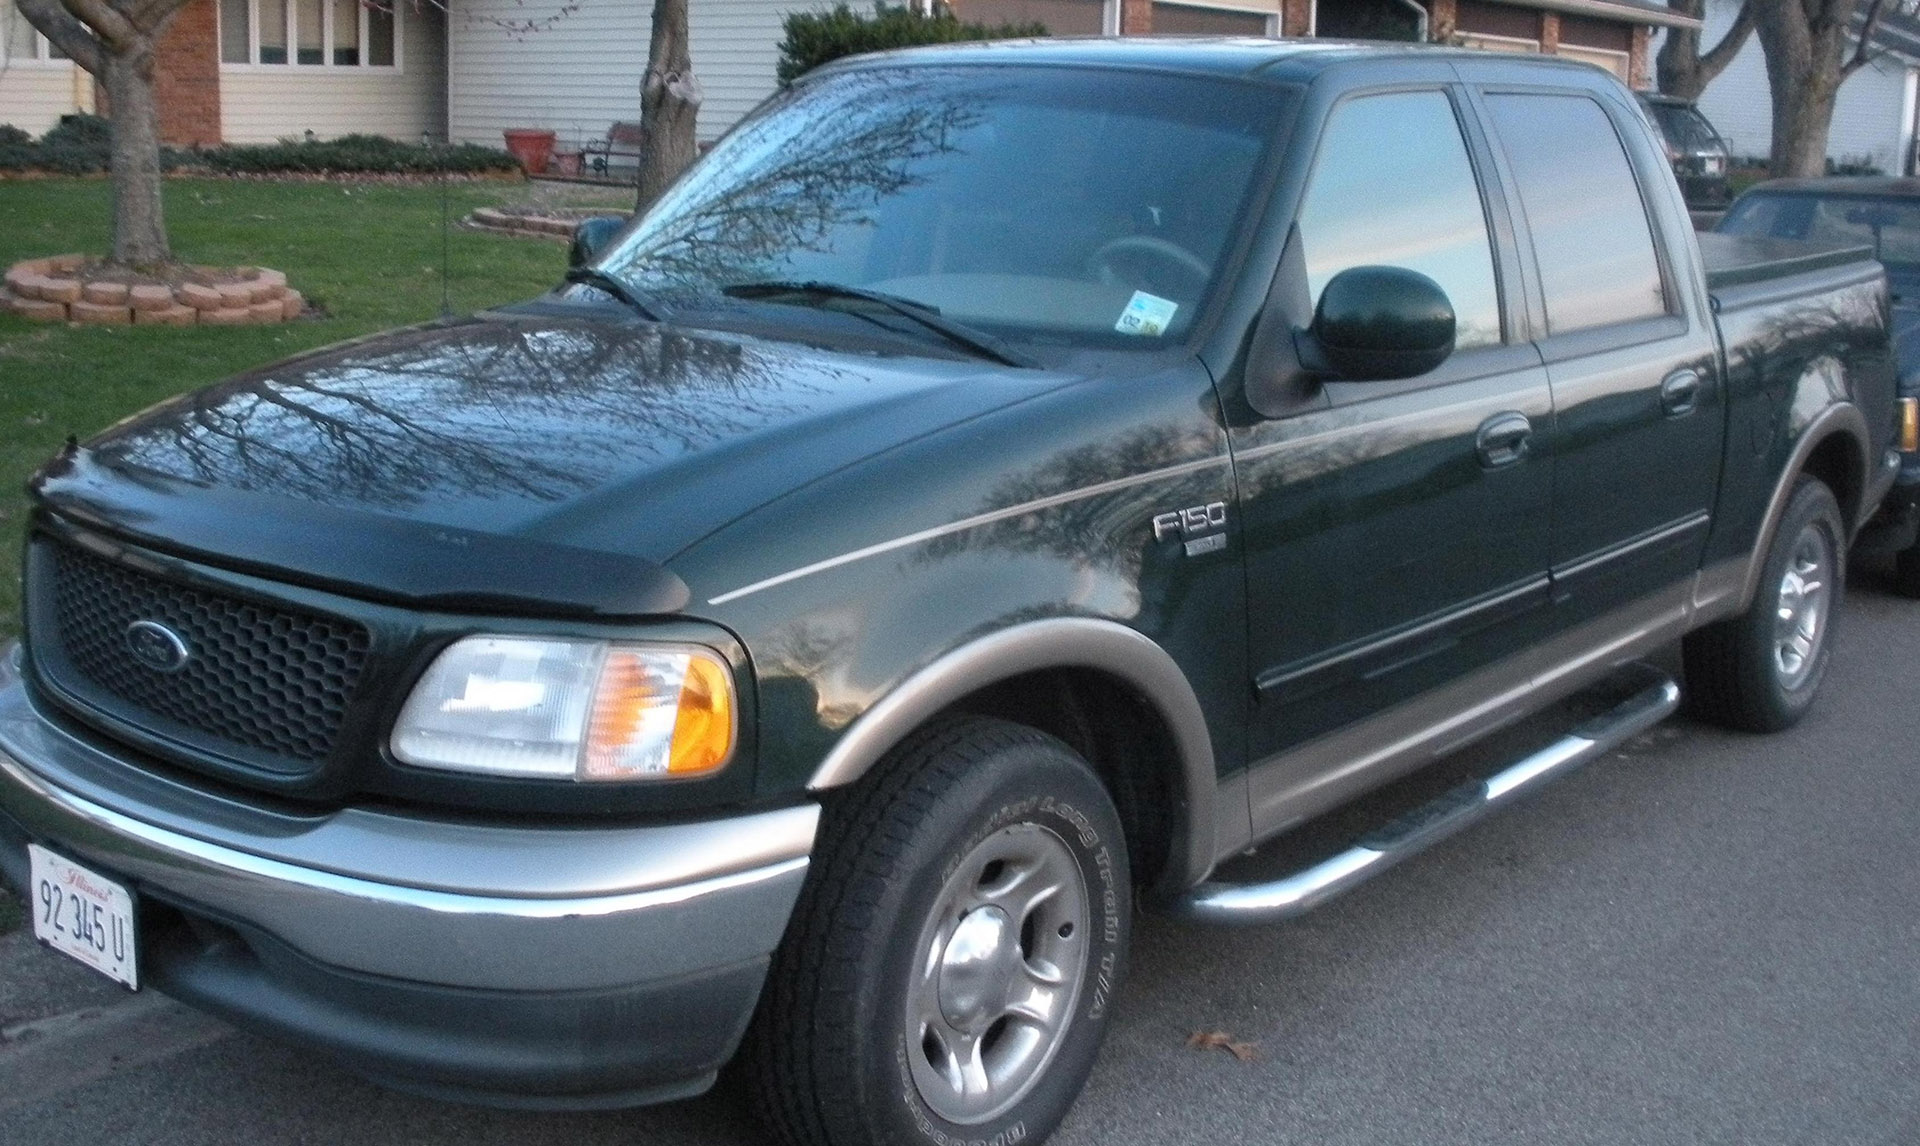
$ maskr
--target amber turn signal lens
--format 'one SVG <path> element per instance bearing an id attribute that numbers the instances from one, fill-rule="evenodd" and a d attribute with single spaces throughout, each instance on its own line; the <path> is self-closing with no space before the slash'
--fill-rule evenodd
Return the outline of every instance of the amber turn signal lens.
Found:
<path id="1" fill-rule="evenodd" d="M 725 669 L 715 661 L 697 655 L 690 661 L 681 688 L 667 772 L 674 775 L 696 775 L 712 771 L 724 764 L 731 752 L 734 726 L 731 684 Z"/>
<path id="2" fill-rule="evenodd" d="M 731 676 L 725 665 L 706 652 L 671 652 L 615 647 L 609 650 L 602 664 L 579 774 L 585 780 L 618 780 L 668 776 L 687 777 L 715 772 L 726 764 L 733 749 L 735 722 Z"/>
<path id="3" fill-rule="evenodd" d="M 1898 446 L 1899 450 L 1909 453 L 1920 452 L 1920 398 L 1910 397 L 1900 400 Z"/>

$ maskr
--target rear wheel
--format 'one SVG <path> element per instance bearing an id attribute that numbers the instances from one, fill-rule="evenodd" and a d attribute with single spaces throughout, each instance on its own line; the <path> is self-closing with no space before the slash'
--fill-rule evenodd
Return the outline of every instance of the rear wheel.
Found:
<path id="1" fill-rule="evenodd" d="M 1758 589 L 1748 611 L 1693 632 L 1682 642 L 1691 707 L 1705 717 L 1727 726 L 1750 731 L 1776 731 L 1795 724 L 1812 704 L 1830 659 L 1832 627 L 1838 612 L 1845 575 L 1845 531 L 1839 507 L 1829 488 L 1815 478 L 1800 477 L 1769 549 Z"/>
<path id="2" fill-rule="evenodd" d="M 1126 849 L 1112 801 L 1088 765 L 1060 741 L 1024 726 L 965 717 L 929 728 L 902 745 L 865 781 L 830 801 L 806 887 L 774 966 L 742 1060 L 762 1115 L 783 1140 L 796 1146 L 886 1146 L 915 1142 L 1038 1142 L 1059 1125 L 1092 1068 L 1124 969 L 1130 905 Z"/>

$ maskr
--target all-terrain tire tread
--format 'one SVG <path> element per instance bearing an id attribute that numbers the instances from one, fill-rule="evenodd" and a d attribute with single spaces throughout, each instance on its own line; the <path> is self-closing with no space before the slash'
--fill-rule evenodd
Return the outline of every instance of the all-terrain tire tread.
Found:
<path id="1" fill-rule="evenodd" d="M 1059 743 L 1040 731 L 1010 722 L 978 717 L 956 717 L 928 726 L 897 748 L 872 774 L 827 798 L 807 880 L 794 911 L 792 929 L 775 958 L 742 1059 L 760 1116 L 786 1146 L 841 1146 L 862 1138 L 852 1119 L 853 1102 L 826 1103 L 828 1096 L 846 1094 L 854 1058 L 853 1031 L 828 1017 L 848 1014 L 849 1008 L 828 1002 L 852 994 L 859 945 L 831 940 L 866 933 L 873 923 L 879 900 L 914 840 L 914 830 L 941 796 L 983 758 L 1026 743 Z"/>
<path id="2" fill-rule="evenodd" d="M 1776 732 L 1796 722 L 1799 714 L 1782 710 L 1771 668 L 1756 657 L 1755 642 L 1763 640 L 1760 611 L 1771 607 L 1773 586 L 1764 579 L 1747 611 L 1689 632 L 1682 642 L 1688 706 L 1695 715 L 1724 727 L 1753 732 Z M 1764 568 L 1771 574 L 1782 537 L 1797 537 L 1804 524 L 1796 524 L 1803 515 L 1811 513 L 1809 521 L 1828 513 L 1839 522 L 1838 502 L 1820 479 L 1803 475 L 1798 479 L 1769 546 Z M 1844 534 L 1833 538 L 1835 569 L 1822 657 L 1831 656 L 1832 628 L 1838 616 L 1844 589 L 1846 550 Z M 1817 508 L 1806 505 L 1814 500 L 1825 503 Z M 1812 679 L 1817 688 L 1819 674 Z"/>

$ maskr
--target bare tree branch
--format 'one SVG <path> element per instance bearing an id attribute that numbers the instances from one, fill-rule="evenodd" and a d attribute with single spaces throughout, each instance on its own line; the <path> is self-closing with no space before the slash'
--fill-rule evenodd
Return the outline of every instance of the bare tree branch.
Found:
<path id="1" fill-rule="evenodd" d="M 1870 0 L 1853 53 L 1841 68 L 1842 81 L 1868 64 L 1878 55 L 1872 51 L 1872 41 L 1885 10 L 1885 0 Z"/>
<path id="2" fill-rule="evenodd" d="M 1700 56 L 1700 66 L 1703 85 L 1711 82 L 1735 59 L 1750 37 L 1754 27 L 1754 18 L 1750 7 L 1743 3 L 1733 24 L 1714 47 Z"/>
<path id="3" fill-rule="evenodd" d="M 94 35 L 84 24 L 63 8 L 58 0 L 15 0 L 20 11 L 30 24 L 85 71 L 97 75 L 101 68 L 101 45 Z"/>

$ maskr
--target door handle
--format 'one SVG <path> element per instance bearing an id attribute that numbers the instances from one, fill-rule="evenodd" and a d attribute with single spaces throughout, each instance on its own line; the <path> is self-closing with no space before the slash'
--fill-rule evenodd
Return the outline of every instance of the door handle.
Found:
<path id="1" fill-rule="evenodd" d="M 1532 427 L 1528 418 L 1522 413 L 1510 411 L 1492 416 L 1481 424 L 1476 435 L 1476 449 L 1483 467 L 1490 469 L 1503 467 L 1521 461 L 1529 451 Z"/>
<path id="2" fill-rule="evenodd" d="M 1662 383 L 1660 393 L 1661 407 L 1666 417 L 1677 418 L 1691 413 L 1697 406 L 1701 382 L 1699 375 L 1694 370 L 1680 370 L 1668 376 Z"/>

